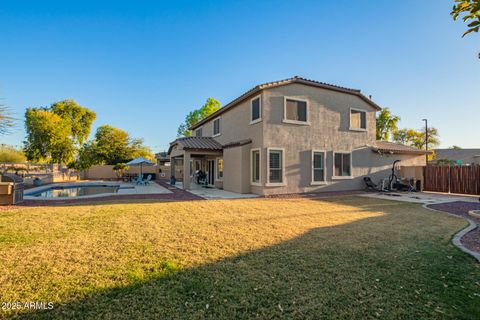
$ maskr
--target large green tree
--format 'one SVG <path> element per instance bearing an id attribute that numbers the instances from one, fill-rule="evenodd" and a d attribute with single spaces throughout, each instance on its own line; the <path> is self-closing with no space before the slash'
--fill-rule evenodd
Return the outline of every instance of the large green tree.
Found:
<path id="1" fill-rule="evenodd" d="M 472 32 L 478 32 L 480 28 L 480 0 L 456 0 L 452 10 L 451 14 L 454 20 L 457 20 L 460 16 L 463 21 L 468 23 L 467 25 L 468 29 L 463 33 L 462 37 Z"/>
<path id="2" fill-rule="evenodd" d="M 90 133 L 92 123 L 96 119 L 96 115 L 93 111 L 79 105 L 78 103 L 71 99 L 67 99 L 53 104 L 50 111 L 60 116 L 65 121 L 66 121 L 71 130 L 71 138 L 75 144 L 80 145 L 84 143 L 87 140 Z"/>
<path id="3" fill-rule="evenodd" d="M 400 117 L 393 114 L 392 113 L 389 108 L 384 108 L 378 115 L 376 121 L 376 139 L 379 140 L 389 141 L 392 136 L 398 129 L 398 122 L 400 121 Z"/>
<path id="4" fill-rule="evenodd" d="M 221 108 L 221 105 L 219 101 L 213 98 L 208 98 L 205 104 L 200 108 L 192 111 L 185 117 L 185 122 L 180 125 L 177 131 L 177 136 L 192 136 L 192 132 L 190 128 L 197 123 L 207 117 Z"/>
<path id="5" fill-rule="evenodd" d="M 28 108 L 25 114 L 25 125 L 27 134 L 27 138 L 24 144 L 24 150 L 28 160 L 33 161 L 46 161 L 54 163 L 66 163 L 72 161 L 74 154 L 74 147 L 72 142 L 69 138 L 71 132 L 65 121 L 59 116 L 45 109 Z"/>
<path id="6" fill-rule="evenodd" d="M 95 113 L 87 108 L 81 106 L 73 100 L 69 99 L 54 103 L 50 107 L 32 108 L 28 108 L 25 114 L 25 126 L 27 134 L 26 140 L 24 144 L 25 153 L 28 160 L 35 161 L 47 161 L 53 163 L 68 163 L 72 162 L 79 148 L 89 135 L 91 126 L 96 117 Z"/>
<path id="7" fill-rule="evenodd" d="M 418 149 L 425 149 L 426 141 L 426 137 L 424 129 L 417 130 L 404 128 L 405 129 L 400 129 L 393 133 L 393 139 L 395 142 L 407 145 L 414 147 Z M 431 150 L 439 145 L 439 137 L 438 130 L 433 127 L 428 127 L 428 146 L 429 150 Z"/>
<path id="8" fill-rule="evenodd" d="M 79 163 L 77 167 L 84 169 L 94 164 L 105 164 L 114 165 L 118 163 L 125 163 L 137 157 L 142 156 L 150 159 L 154 159 L 154 156 L 149 148 L 143 145 L 143 139 L 131 138 L 127 132 L 109 125 L 103 125 L 98 127 L 93 140 L 84 144 L 79 154 Z"/>

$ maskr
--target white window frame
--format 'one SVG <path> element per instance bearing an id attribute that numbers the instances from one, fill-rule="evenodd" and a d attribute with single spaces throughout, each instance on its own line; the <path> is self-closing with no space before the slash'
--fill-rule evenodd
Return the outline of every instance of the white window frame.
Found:
<path id="1" fill-rule="evenodd" d="M 333 152 L 332 167 L 333 171 L 332 172 L 332 180 L 347 180 L 352 179 L 354 178 L 353 173 L 353 153 L 350 151 L 335 151 Z M 335 155 L 338 154 L 350 154 L 350 176 L 335 176 Z"/>
<path id="2" fill-rule="evenodd" d="M 261 168 L 262 158 L 262 153 L 260 148 L 252 148 L 250 151 L 250 184 L 254 186 L 262 186 L 262 172 Z M 258 151 L 259 155 L 259 181 L 257 182 L 253 181 L 253 153 L 256 151 Z"/>
<path id="3" fill-rule="evenodd" d="M 219 181 L 223 181 L 224 167 L 224 161 L 223 164 L 222 173 L 222 177 L 219 177 L 219 168 L 218 164 L 219 160 L 222 160 L 223 162 L 223 158 L 221 157 L 217 157 L 216 160 L 216 180 Z"/>
<path id="4" fill-rule="evenodd" d="M 264 185 L 272 187 L 279 186 L 286 186 L 285 171 L 285 148 L 272 147 L 268 147 L 270 148 L 267 148 L 267 183 Z M 269 163 L 270 157 L 270 151 L 282 151 L 282 182 L 270 182 L 270 167 Z"/>
<path id="5" fill-rule="evenodd" d="M 256 96 L 250 100 L 250 125 L 257 123 L 262 121 L 262 115 L 263 117 L 262 110 L 262 96 L 260 95 L 258 95 Z M 252 120 L 253 112 L 253 101 L 257 99 L 259 99 L 259 118 L 254 120 Z"/>
<path id="6" fill-rule="evenodd" d="M 212 120 L 212 137 L 216 137 L 221 135 L 221 117 L 218 117 Z M 215 129 L 214 122 L 218 120 L 219 122 L 219 131 L 216 135 L 214 132 L 214 127 Z"/>
<path id="7" fill-rule="evenodd" d="M 306 99 L 288 96 L 284 96 L 284 107 L 283 118 L 282 122 L 286 123 L 302 125 L 310 125 L 309 118 L 309 101 Z M 305 102 L 306 104 L 306 121 L 291 120 L 286 118 L 287 110 L 287 100 L 291 100 Z"/>
<path id="8" fill-rule="evenodd" d="M 311 153 L 311 185 L 322 185 L 326 184 L 326 151 L 324 150 L 317 150 L 313 149 Z M 323 161 L 324 159 L 323 168 L 324 173 L 323 176 L 323 180 L 319 181 L 315 181 L 314 178 L 314 154 L 317 153 L 322 153 L 323 155 Z"/>
<path id="9" fill-rule="evenodd" d="M 354 131 L 358 131 L 363 132 L 367 131 L 368 125 L 368 114 L 367 110 L 358 108 L 350 108 L 349 113 L 349 130 Z M 357 111 L 366 113 L 365 114 L 365 128 L 353 128 L 351 125 L 351 119 L 352 111 Z"/>
<path id="10" fill-rule="evenodd" d="M 199 127 L 201 128 L 197 128 L 195 131 L 195 137 L 203 137 L 203 127 Z M 197 135 L 197 133 L 200 129 L 202 131 L 202 135 L 200 136 Z"/>

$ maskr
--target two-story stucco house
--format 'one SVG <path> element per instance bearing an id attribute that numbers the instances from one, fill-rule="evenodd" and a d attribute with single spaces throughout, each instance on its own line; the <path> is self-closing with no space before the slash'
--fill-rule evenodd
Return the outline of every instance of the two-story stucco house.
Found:
<path id="1" fill-rule="evenodd" d="M 193 127 L 193 137 L 178 138 L 170 144 L 169 153 L 173 167 L 171 172 L 177 172 L 177 179 L 183 179 L 183 187 L 188 190 L 195 181 L 193 173 L 200 169 L 207 174 L 207 183 L 214 187 L 240 193 L 253 193 L 261 195 L 330 191 L 355 190 L 364 188 L 363 177 L 368 176 L 377 181 L 389 175 L 393 161 L 399 159 L 402 165 L 425 165 L 424 151 L 392 143 L 376 141 L 376 114 L 381 108 L 359 91 L 296 77 L 288 79 L 259 85 L 248 91 Z"/>

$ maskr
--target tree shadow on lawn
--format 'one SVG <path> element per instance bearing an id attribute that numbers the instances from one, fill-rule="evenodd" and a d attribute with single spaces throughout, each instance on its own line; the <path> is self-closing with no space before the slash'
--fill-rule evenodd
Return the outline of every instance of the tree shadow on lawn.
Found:
<path id="1" fill-rule="evenodd" d="M 235 319 L 257 318 L 264 319 L 286 318 L 291 319 L 321 318 L 334 319 L 436 319 L 440 318 L 471 319 L 480 317 L 480 306 L 476 282 L 480 276 L 480 269 L 476 261 L 450 244 L 451 234 L 456 231 L 455 224 L 434 223 L 442 218 L 441 214 L 432 212 L 433 218 L 423 216 L 423 220 L 413 219 L 414 214 L 398 214 L 394 206 L 387 209 L 383 215 L 334 226 L 314 229 L 298 237 L 267 247 L 206 264 L 178 271 L 173 264 L 165 264 L 161 275 L 135 281 L 131 285 L 97 291 L 82 299 L 55 306 L 54 310 L 33 312 L 18 316 L 23 319 Z"/>

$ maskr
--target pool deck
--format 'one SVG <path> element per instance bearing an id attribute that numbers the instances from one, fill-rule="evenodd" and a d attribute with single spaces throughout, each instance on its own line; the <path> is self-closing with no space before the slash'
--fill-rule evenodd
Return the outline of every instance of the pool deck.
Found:
<path id="1" fill-rule="evenodd" d="M 9 206 L 9 208 L 33 207 L 40 206 L 52 206 L 73 205 L 92 204 L 105 202 L 109 203 L 122 202 L 133 200 L 140 200 L 156 202 L 161 201 L 180 201 L 203 200 L 203 198 L 178 188 L 171 186 L 165 182 L 161 181 L 152 181 L 149 186 L 154 188 L 149 190 L 163 191 L 161 193 L 157 192 L 142 193 L 132 192 L 128 194 L 104 194 L 100 196 L 90 197 L 64 198 L 57 198 L 54 200 L 42 200 L 45 198 L 31 197 L 24 197 L 25 201 L 22 203 L 15 206 Z M 107 181 L 115 185 L 119 185 L 119 182 Z M 138 187 L 137 191 L 146 191 L 146 190 Z M 105 184 L 104 180 L 101 184 Z M 65 184 L 60 185 L 65 186 Z"/>
<path id="2" fill-rule="evenodd" d="M 54 201 L 72 199 L 81 199 L 102 198 L 108 196 L 139 195 L 142 194 L 170 194 L 172 192 L 166 188 L 156 183 L 152 182 L 146 185 L 139 185 L 132 183 L 127 183 L 115 181 L 87 181 L 89 182 L 57 183 L 37 187 L 26 190 L 24 197 L 25 200 L 33 200 Z M 44 197 L 34 196 L 32 195 L 56 187 L 64 187 L 62 188 L 85 186 L 119 186 L 120 188 L 116 193 L 103 193 L 73 197 Z"/>

